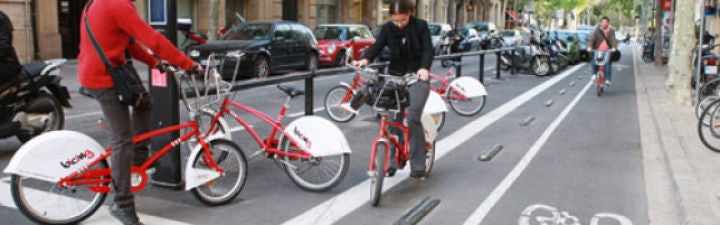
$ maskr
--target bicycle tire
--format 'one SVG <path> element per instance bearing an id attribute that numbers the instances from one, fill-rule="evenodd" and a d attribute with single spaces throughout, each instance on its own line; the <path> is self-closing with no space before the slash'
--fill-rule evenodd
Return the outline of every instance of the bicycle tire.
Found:
<path id="1" fill-rule="evenodd" d="M 330 156 L 326 156 L 309 160 L 297 159 L 293 159 L 288 156 L 283 157 L 284 162 L 283 164 L 286 173 L 295 184 L 305 190 L 315 192 L 324 192 L 338 185 L 343 179 L 349 169 L 350 156 L 349 152 Z M 331 178 L 317 182 L 301 176 L 305 173 L 311 171 L 311 170 L 320 175 L 330 172 Z M 289 139 L 283 137 L 282 150 L 287 153 L 298 150 L 291 148 Z M 318 166 L 329 165 L 333 158 L 335 157 L 339 160 L 339 164 L 336 168 L 324 169 Z M 296 163 L 306 164 L 303 170 L 297 170 L 291 167 L 301 168 L 293 164 Z"/>
<path id="2" fill-rule="evenodd" d="M 337 85 L 329 90 L 325 95 L 324 106 L 325 110 L 328 115 L 333 121 L 340 122 L 347 122 L 351 120 L 355 117 L 355 114 L 339 107 L 339 103 L 345 96 L 349 90 L 349 88 L 341 85 Z M 353 97 L 356 95 L 352 92 L 351 95 Z"/>
<path id="3" fill-rule="evenodd" d="M 220 177 L 206 183 L 190 190 L 197 199 L 206 204 L 212 206 L 223 205 L 233 200 L 240 192 L 244 187 L 247 177 L 247 161 L 241 149 L 232 141 L 221 139 L 216 139 L 208 142 L 214 160 L 223 171 L 223 173 Z M 209 169 L 204 162 L 205 152 L 199 150 L 198 155 L 192 163 L 193 166 L 204 169 Z M 226 183 L 230 184 L 230 188 L 223 188 L 219 186 Z M 232 159 L 236 160 L 237 165 L 232 166 Z M 231 176 L 236 178 L 233 180 L 226 180 Z M 238 169 L 236 171 L 230 169 Z"/>
<path id="4" fill-rule="evenodd" d="M 382 188 L 385 175 L 385 164 L 387 156 L 387 146 L 384 144 L 387 142 L 378 142 L 374 147 L 375 157 L 373 163 L 375 168 L 371 171 L 370 186 L 370 205 L 375 207 L 379 205 L 382 193 Z"/>
<path id="5" fill-rule="evenodd" d="M 720 99 L 720 96 L 705 96 L 700 100 L 698 104 L 695 105 L 695 114 L 698 119 L 700 119 L 702 115 L 702 113 L 706 110 L 709 105 L 718 99 Z M 703 122 L 703 125 L 707 126 L 711 125 L 708 123 L 710 122 L 699 120 Z"/>
<path id="6" fill-rule="evenodd" d="M 435 146 L 436 142 L 434 140 L 433 142 L 429 147 L 427 150 L 426 156 L 426 160 L 425 164 L 426 164 L 425 174 L 425 178 L 429 177 L 430 173 L 432 170 L 434 165 L 435 155 L 436 154 L 435 150 Z"/>
<path id="7" fill-rule="evenodd" d="M 37 182 L 47 183 L 51 186 L 48 188 L 37 188 L 40 184 L 35 184 L 31 187 L 25 188 L 24 184 L 29 183 L 29 177 L 13 174 L 11 177 L 11 192 L 14 202 L 21 213 L 33 221 L 42 224 L 76 224 L 86 219 L 97 211 L 102 205 L 108 193 L 93 192 L 83 186 L 77 187 L 68 187 L 60 188 L 57 183 L 42 181 Z M 80 191 L 87 191 L 91 200 L 87 201 L 80 199 L 78 201 L 88 203 L 82 203 L 87 207 L 82 207 L 77 213 L 63 218 L 51 218 L 57 213 L 68 212 L 72 207 L 68 206 L 76 206 L 79 204 L 67 204 L 68 201 L 76 198 L 69 195 L 80 196 Z M 49 195 L 37 198 L 38 203 L 28 203 L 29 197 L 27 194 L 39 195 L 47 192 Z M 109 165 L 106 160 L 102 160 L 95 166 L 98 168 L 88 168 L 91 169 L 108 169 Z M 39 209 L 40 206 L 49 207 L 45 210 Z M 53 191 L 58 191 L 61 193 L 49 193 Z M 53 203 L 57 203 L 59 205 L 49 206 Z M 103 183 L 102 186 L 106 186 L 110 183 Z M 48 210 L 57 210 L 57 212 L 52 212 Z"/>
<path id="8" fill-rule="evenodd" d="M 485 104 L 486 96 L 482 96 L 470 98 L 466 98 L 465 100 L 454 100 L 453 95 L 454 91 L 451 90 L 453 86 L 448 86 L 445 92 L 447 96 L 446 98 L 451 108 L 458 114 L 462 116 L 473 116 L 479 113 L 484 108 Z M 457 104 L 462 103 L 470 103 L 468 108 L 465 109 Z"/>
<path id="9" fill-rule="evenodd" d="M 698 129 L 697 131 L 702 143 L 709 149 L 715 152 L 720 152 L 720 139 L 719 139 L 713 135 L 711 130 L 711 126 L 707 126 L 703 123 L 706 119 L 710 120 L 712 119 L 707 117 L 719 116 L 717 114 L 718 109 L 718 104 L 720 104 L 720 98 L 709 105 L 708 106 L 703 113 L 697 125 Z M 711 140 L 717 141 L 719 143 L 711 143 Z M 707 133 L 711 137 L 705 137 Z M 713 110 L 713 113 L 708 111 Z M 710 124 L 714 123 L 711 120 Z M 720 121 L 716 122 L 720 123 Z"/>
<path id="10" fill-rule="evenodd" d="M 720 78 L 716 78 L 714 79 L 709 81 L 703 84 L 699 90 L 700 91 L 696 94 L 699 95 L 701 99 L 702 98 L 707 96 L 711 96 L 715 95 L 716 96 L 720 93 L 718 89 L 719 88 L 718 84 L 720 84 Z"/>

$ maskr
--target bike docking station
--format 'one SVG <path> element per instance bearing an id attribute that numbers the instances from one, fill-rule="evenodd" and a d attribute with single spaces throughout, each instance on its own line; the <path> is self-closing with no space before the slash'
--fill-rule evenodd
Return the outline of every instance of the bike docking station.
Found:
<path id="1" fill-rule="evenodd" d="M 158 73 L 157 70 L 150 69 L 150 93 L 152 97 L 153 110 L 152 114 L 153 120 L 153 125 L 152 129 L 158 129 L 175 125 L 180 123 L 178 85 L 175 80 L 173 72 L 162 73 Z M 181 151 L 174 150 L 168 152 L 162 157 L 158 159 L 155 171 L 151 176 L 150 182 L 154 185 L 168 188 L 176 190 L 181 190 L 184 185 L 181 174 L 182 169 L 181 164 Z M 152 3 L 149 10 L 151 14 L 166 15 L 165 17 L 152 17 L 155 18 L 165 18 L 161 21 L 153 20 L 149 21 L 152 27 L 164 35 L 172 43 L 177 43 L 177 5 L 175 1 L 167 1 L 165 7 L 154 8 Z M 152 154 L 156 153 L 165 145 L 180 137 L 180 133 L 175 131 L 151 139 L 150 150 Z M 176 146 L 173 148 L 180 148 L 180 146 Z"/>
<path id="2" fill-rule="evenodd" d="M 496 75 L 495 79 L 501 80 L 501 62 L 500 60 L 502 52 L 509 51 L 514 55 L 515 47 L 505 47 L 503 48 L 487 50 L 482 50 L 460 53 L 456 53 L 448 55 L 436 56 L 435 55 L 434 60 L 453 60 L 457 62 L 461 62 L 462 57 L 471 56 L 479 56 L 478 63 L 479 72 L 478 73 L 478 80 L 485 86 L 485 54 L 496 54 L 496 66 L 495 64 Z M 456 77 L 462 76 L 462 64 L 455 64 L 456 73 L 455 71 Z M 511 74 L 516 74 L 515 67 L 511 67 Z"/>

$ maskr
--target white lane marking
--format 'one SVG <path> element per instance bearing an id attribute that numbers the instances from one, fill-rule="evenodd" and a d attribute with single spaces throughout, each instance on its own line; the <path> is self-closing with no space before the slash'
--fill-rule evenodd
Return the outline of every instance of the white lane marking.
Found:
<path id="1" fill-rule="evenodd" d="M 119 224 L 118 221 L 111 216 L 108 211 L 109 206 L 102 206 L 98 211 L 86 220 L 80 224 L 85 224 L 114 225 Z M 13 208 L 17 208 L 10 194 L 10 177 L 5 177 L 0 180 L 0 202 L 0 206 L 3 206 Z M 178 225 L 191 225 L 188 223 L 186 223 L 155 216 L 145 214 L 141 213 L 137 213 L 143 223 L 148 224 Z M 37 190 L 32 189 L 27 191 L 37 192 L 41 192 L 43 191 Z"/>
<path id="2" fill-rule="evenodd" d="M 531 99 L 555 84 L 564 79 L 585 64 L 580 64 L 549 80 L 536 86 L 485 115 L 480 117 L 459 129 L 447 137 L 437 142 L 436 156 L 436 160 L 440 159 L 451 151 L 483 130 L 490 125 L 511 112 Z M 335 223 L 343 217 L 354 211 L 362 205 L 367 203 L 369 196 L 370 181 L 366 180 L 333 197 L 305 212 L 283 223 L 285 225 L 296 225 L 300 224 L 305 225 L 316 225 L 331 224 Z M 390 189 L 408 178 L 409 170 L 408 168 L 397 173 L 394 178 L 387 178 L 384 183 L 383 192 Z"/>
<path id="3" fill-rule="evenodd" d="M 100 111 L 96 111 L 94 112 L 90 112 L 81 114 L 66 116 L 65 119 L 68 120 L 79 118 L 91 116 L 102 115 L 102 112 Z"/>
<path id="4" fill-rule="evenodd" d="M 580 219 L 577 217 L 572 215 L 567 211 L 560 211 L 555 207 L 542 204 L 534 204 L 525 208 L 522 212 L 518 222 L 519 225 L 529 225 L 535 221 L 547 224 L 580 224 Z M 618 223 L 613 223 L 613 224 L 628 225 L 633 225 L 630 219 L 622 215 L 604 212 L 594 214 L 590 221 L 589 225 L 598 225 L 600 221 L 613 220 Z M 539 214 L 534 212 L 539 211 Z"/>
<path id="5" fill-rule="evenodd" d="M 507 191 L 527 167 L 536 155 L 559 125 L 566 117 L 584 95 L 591 86 L 592 82 L 588 82 L 584 88 L 573 100 L 559 115 L 542 134 L 518 163 L 511 171 L 491 193 L 483 202 L 470 216 L 464 223 L 464 225 L 476 225 L 481 223 L 490 211 L 499 200 Z"/>
<path id="6" fill-rule="evenodd" d="M 299 112 L 295 113 L 287 114 L 287 118 L 288 117 L 292 118 L 301 116 L 305 114 L 305 112 Z M 315 112 L 321 111 L 325 109 L 324 107 L 318 107 L 320 108 L 316 108 L 312 111 Z"/>

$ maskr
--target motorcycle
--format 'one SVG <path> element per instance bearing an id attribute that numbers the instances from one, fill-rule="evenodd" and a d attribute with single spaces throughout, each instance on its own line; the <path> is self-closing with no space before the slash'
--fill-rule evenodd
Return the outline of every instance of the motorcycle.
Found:
<path id="1" fill-rule="evenodd" d="M 178 28 L 186 39 L 180 46 L 180 49 L 186 50 L 193 46 L 204 44 L 208 41 L 208 36 L 196 30 L 192 30 L 192 20 L 187 18 L 179 18 L 177 21 Z M 244 18 L 240 14 L 236 12 L 235 14 L 236 24 L 229 24 L 223 27 L 219 28 L 216 33 L 218 38 L 224 35 L 228 31 L 238 24 L 242 24 L 246 22 Z"/>
<path id="2" fill-rule="evenodd" d="M 461 45 L 464 39 L 462 35 L 458 33 L 459 34 L 449 36 L 445 36 L 441 37 L 441 51 L 439 55 L 449 55 L 453 53 L 459 52 L 460 45 Z M 449 67 L 453 65 L 453 59 L 444 59 L 440 61 L 443 68 Z"/>
<path id="3" fill-rule="evenodd" d="M 67 60 L 65 59 L 55 59 L 42 62 L 34 62 L 22 65 L 21 73 L 18 76 L 17 80 L 0 85 L 0 126 L 3 130 L 0 133 L 0 138 L 5 138 L 16 136 L 23 143 L 28 141 L 34 137 L 43 133 L 50 131 L 63 129 L 64 125 L 64 111 L 63 107 L 71 107 L 69 102 L 70 96 L 66 87 L 61 85 L 60 68 Z M 19 128 L 20 129 L 12 128 L 13 120 L 20 112 L 26 113 L 27 125 Z"/>
<path id="4" fill-rule="evenodd" d="M 500 69 L 507 71 L 514 67 L 517 69 L 526 69 L 531 71 L 537 76 L 545 76 L 550 75 L 550 56 L 547 50 L 543 49 L 540 42 L 532 39 L 529 46 L 516 47 L 516 50 L 512 53 L 508 51 L 501 53 L 501 58 Z"/>
<path id="5" fill-rule="evenodd" d="M 503 46 L 504 40 L 500 35 L 499 36 L 495 30 L 491 30 L 489 34 L 485 35 L 482 39 L 481 43 L 481 47 L 483 50 L 496 49 L 504 47 Z"/>
<path id="6" fill-rule="evenodd" d="M 562 45 L 559 41 L 555 40 L 547 39 L 543 41 L 543 48 L 546 49 L 550 56 L 550 61 L 551 71 L 553 74 L 558 72 L 560 70 L 564 69 L 568 64 L 568 58 L 564 55 L 568 52 Z"/>
<path id="7" fill-rule="evenodd" d="M 718 70 L 719 65 L 720 67 L 720 55 L 715 55 L 711 51 L 720 45 L 713 45 L 715 38 L 710 35 L 704 40 L 704 44 L 700 46 L 702 48 L 701 55 L 702 65 L 698 68 L 700 71 L 700 83 L 701 85 L 709 81 L 720 77 Z M 697 52 L 694 52 L 693 63 L 694 65 L 697 61 Z M 695 79 L 691 79 L 691 87 L 694 88 L 696 84 L 695 83 Z"/>

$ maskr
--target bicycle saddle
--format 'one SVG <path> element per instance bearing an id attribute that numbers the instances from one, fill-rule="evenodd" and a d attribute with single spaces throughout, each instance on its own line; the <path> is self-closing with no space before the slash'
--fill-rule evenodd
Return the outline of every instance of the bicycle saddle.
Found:
<path id="1" fill-rule="evenodd" d="M 277 87 L 279 89 L 286 93 L 286 94 L 292 98 L 296 97 L 297 96 L 302 95 L 305 93 L 304 90 L 301 90 L 291 86 L 280 84 L 278 84 Z"/>

